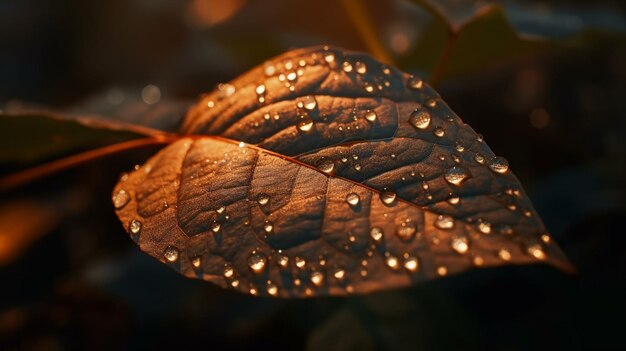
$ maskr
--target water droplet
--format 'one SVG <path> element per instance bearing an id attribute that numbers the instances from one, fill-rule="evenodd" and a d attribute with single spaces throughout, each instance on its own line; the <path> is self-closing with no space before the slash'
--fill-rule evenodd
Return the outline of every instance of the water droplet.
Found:
<path id="1" fill-rule="evenodd" d="M 328 173 L 332 173 L 332 172 L 334 169 L 335 165 L 333 161 L 329 159 L 325 158 L 322 158 L 317 164 L 318 169 L 319 169 L 323 172 Z"/>
<path id="2" fill-rule="evenodd" d="M 317 102 L 315 97 L 311 95 L 310 95 L 303 97 L 303 105 L 305 109 L 310 111 L 315 109 L 317 105 Z"/>
<path id="3" fill-rule="evenodd" d="M 231 286 L 234 288 L 238 287 L 240 282 L 238 281 L 240 280 L 234 280 L 231 282 Z"/>
<path id="4" fill-rule="evenodd" d="M 491 232 L 491 223 L 482 220 L 478 222 L 477 226 L 479 231 L 484 234 L 490 234 Z"/>
<path id="5" fill-rule="evenodd" d="M 547 234 L 542 234 L 541 236 L 541 240 L 546 243 L 549 243 L 551 241 L 551 237 Z"/>
<path id="6" fill-rule="evenodd" d="M 421 89 L 423 86 L 423 82 L 421 78 L 414 76 L 412 76 L 408 79 L 407 84 L 408 88 L 412 89 L 417 90 Z"/>
<path id="7" fill-rule="evenodd" d="M 478 266 L 482 266 L 484 264 L 484 260 L 481 256 L 477 256 L 473 258 L 473 261 L 474 265 Z"/>
<path id="8" fill-rule="evenodd" d="M 491 159 L 488 165 L 489 168 L 494 172 L 504 174 L 502 173 L 506 173 L 509 167 L 508 161 L 503 157 L 496 157 L 492 159 Z"/>
<path id="9" fill-rule="evenodd" d="M 350 62 L 345 61 L 343 64 L 343 70 L 347 73 L 351 72 L 353 69 L 353 67 Z"/>
<path id="10" fill-rule="evenodd" d="M 511 253 L 506 249 L 500 249 L 498 252 L 498 257 L 503 260 L 506 261 L 510 261 L 512 256 L 511 257 Z"/>
<path id="11" fill-rule="evenodd" d="M 365 63 L 358 61 L 355 64 L 356 72 L 360 74 L 364 74 L 367 72 L 367 68 Z"/>
<path id="12" fill-rule="evenodd" d="M 270 62 L 269 62 L 265 64 L 264 68 L 264 72 L 266 75 L 267 76 L 271 76 L 275 74 L 276 70 L 275 66 Z"/>
<path id="13" fill-rule="evenodd" d="M 469 248 L 469 242 L 467 238 L 463 237 L 456 237 L 452 239 L 451 244 L 452 249 L 456 252 L 460 254 L 464 254 L 468 252 Z"/>
<path id="14" fill-rule="evenodd" d="M 389 191 L 382 191 L 379 196 L 380 196 L 381 201 L 386 205 L 392 205 L 396 200 L 396 193 Z"/>
<path id="15" fill-rule="evenodd" d="M 273 225 L 271 221 L 265 221 L 263 229 L 264 228 L 265 233 L 271 233 L 273 230 Z"/>
<path id="16" fill-rule="evenodd" d="M 338 280 L 343 280 L 343 279 L 345 276 L 345 271 L 341 269 L 336 269 L 333 274 L 334 278 Z"/>
<path id="17" fill-rule="evenodd" d="M 405 269 L 412 272 L 417 270 L 419 267 L 419 262 L 417 258 L 416 257 L 408 256 L 405 260 L 403 265 Z"/>
<path id="18" fill-rule="evenodd" d="M 463 152 L 465 150 L 464 146 L 463 146 L 459 144 L 458 143 L 455 147 L 456 151 L 461 152 Z"/>
<path id="19" fill-rule="evenodd" d="M 269 195 L 265 194 L 266 193 L 262 193 L 258 195 L 257 200 L 258 204 L 263 205 L 265 205 L 269 203 L 270 199 Z"/>
<path id="20" fill-rule="evenodd" d="M 448 183 L 459 186 L 468 176 L 468 174 L 464 169 L 460 167 L 455 166 L 447 170 L 444 176 L 445 179 Z"/>
<path id="21" fill-rule="evenodd" d="M 529 255 L 535 258 L 540 260 L 544 260 L 546 258 L 546 254 L 541 245 L 539 244 L 534 244 L 527 247 L 527 251 Z"/>
<path id="22" fill-rule="evenodd" d="M 437 274 L 440 276 L 446 276 L 448 272 L 448 271 L 447 267 L 443 266 L 439 266 L 437 269 Z"/>
<path id="23" fill-rule="evenodd" d="M 218 89 L 219 91 L 222 96 L 226 97 L 230 96 L 234 94 L 236 90 L 235 86 L 232 85 L 227 83 L 223 83 L 218 85 Z"/>
<path id="24" fill-rule="evenodd" d="M 121 189 L 114 195 L 112 199 L 114 206 L 116 209 L 120 209 L 124 207 L 130 200 L 130 195 L 123 189 Z"/>
<path id="25" fill-rule="evenodd" d="M 480 154 L 476 154 L 474 157 L 474 159 L 477 163 L 482 164 L 484 164 L 485 160 L 483 156 Z"/>
<path id="26" fill-rule="evenodd" d="M 224 277 L 229 278 L 233 277 L 234 273 L 234 269 L 231 266 L 227 265 L 226 265 L 223 272 Z"/>
<path id="27" fill-rule="evenodd" d="M 317 271 L 312 273 L 310 279 L 312 283 L 316 286 L 320 286 L 322 283 L 324 279 L 324 275 L 321 272 Z"/>
<path id="28" fill-rule="evenodd" d="M 178 249 L 172 246 L 168 246 L 165 250 L 163 254 L 166 260 L 172 263 L 177 261 L 179 256 L 179 252 Z"/>
<path id="29" fill-rule="evenodd" d="M 371 83 L 367 82 L 365 82 L 364 85 L 364 90 L 369 93 L 370 93 L 374 92 L 374 87 Z"/>
<path id="30" fill-rule="evenodd" d="M 447 202 L 453 205 L 456 205 L 460 203 L 460 198 L 458 197 L 452 196 L 454 197 L 450 197 L 447 201 L 449 201 Z"/>
<path id="31" fill-rule="evenodd" d="M 415 224 L 411 221 L 410 220 L 406 220 L 401 223 L 397 228 L 397 229 L 396 233 L 399 238 L 406 241 L 410 240 L 414 237 L 416 230 Z"/>
<path id="32" fill-rule="evenodd" d="M 294 261 L 295 261 L 296 266 L 301 269 L 305 267 L 306 263 L 306 260 L 303 258 L 299 257 L 295 257 Z"/>
<path id="33" fill-rule="evenodd" d="M 371 237 L 375 242 L 379 242 L 382 238 L 384 233 L 381 227 L 372 227 L 370 231 L 370 235 Z"/>
<path id="34" fill-rule="evenodd" d="M 446 230 L 454 228 L 454 220 L 451 216 L 443 215 L 439 215 L 435 221 L 435 226 L 440 229 L 444 229 Z"/>
<path id="35" fill-rule="evenodd" d="M 278 287 L 270 281 L 268 281 L 266 286 L 266 290 L 268 294 L 272 296 L 276 296 L 278 292 Z"/>
<path id="36" fill-rule="evenodd" d="M 262 84 L 257 86 L 256 91 L 257 95 L 262 95 L 266 92 L 266 88 L 265 85 Z"/>
<path id="37" fill-rule="evenodd" d="M 443 137 L 445 134 L 445 130 L 443 129 L 444 128 L 438 127 L 433 130 L 433 134 L 438 137 Z"/>
<path id="38" fill-rule="evenodd" d="M 387 253 L 385 262 L 387 266 L 394 270 L 398 268 L 398 258 L 394 256 Z"/>
<path id="39" fill-rule="evenodd" d="M 139 234 L 142 228 L 142 223 L 139 221 L 135 219 L 133 219 L 130 224 L 129 227 L 130 232 L 133 234 Z"/>
<path id="40" fill-rule="evenodd" d="M 283 254 L 279 251 L 279 253 L 277 262 L 282 268 L 287 267 L 289 261 L 289 257 L 288 256 Z"/>
<path id="41" fill-rule="evenodd" d="M 331 53 L 329 53 L 324 56 L 324 60 L 328 63 L 331 63 L 335 61 L 335 55 Z"/>
<path id="42" fill-rule="evenodd" d="M 431 100 L 428 100 L 426 104 L 427 104 L 428 107 L 433 108 L 436 106 L 437 102 L 437 101 L 433 99 L 429 99 Z"/>
<path id="43" fill-rule="evenodd" d="M 211 230 L 215 233 L 216 233 L 220 230 L 221 226 L 219 222 L 215 221 L 213 221 L 210 226 Z"/>
<path id="44" fill-rule="evenodd" d="M 287 77 L 286 75 L 288 81 L 292 82 L 296 81 L 297 77 L 297 73 L 295 72 L 291 72 L 287 74 Z"/>
<path id="45" fill-rule="evenodd" d="M 298 130 L 303 131 L 301 132 L 306 132 L 310 131 L 313 127 L 314 123 L 312 119 L 308 118 L 305 118 L 298 122 L 297 126 Z"/>
<path id="46" fill-rule="evenodd" d="M 377 115 L 375 111 L 371 110 L 368 110 L 365 115 L 365 119 L 369 121 L 369 122 L 373 122 L 377 119 Z"/>
<path id="47" fill-rule="evenodd" d="M 420 110 L 416 110 L 411 113 L 409 120 L 410 124 L 414 126 L 416 128 L 423 130 L 427 128 L 430 124 L 431 120 L 431 116 L 429 112 Z"/>
<path id="48" fill-rule="evenodd" d="M 358 194 L 354 193 L 349 193 L 346 197 L 346 202 L 351 206 L 356 206 L 359 204 L 360 200 L 360 198 Z"/>
<path id="49" fill-rule="evenodd" d="M 254 251 L 253 251 L 249 258 L 248 259 L 248 265 L 252 271 L 256 272 L 254 273 L 259 273 L 263 271 L 266 265 L 266 257 L 263 255 Z"/>
<path id="50" fill-rule="evenodd" d="M 357 163 L 358 164 L 354 164 L 353 168 L 357 171 L 361 171 L 362 167 L 361 164 Z"/>

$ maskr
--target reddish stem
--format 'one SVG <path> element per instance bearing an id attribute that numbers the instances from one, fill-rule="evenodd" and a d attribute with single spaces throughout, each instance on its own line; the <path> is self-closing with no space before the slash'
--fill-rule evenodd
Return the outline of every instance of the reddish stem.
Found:
<path id="1" fill-rule="evenodd" d="M 0 178 L 0 192 L 5 192 L 61 171 L 96 159 L 106 157 L 118 153 L 147 146 L 167 144 L 171 143 L 179 138 L 179 136 L 156 136 L 151 138 L 138 139 L 119 143 L 88 151 L 53 161 L 49 163 L 34 167 Z"/>

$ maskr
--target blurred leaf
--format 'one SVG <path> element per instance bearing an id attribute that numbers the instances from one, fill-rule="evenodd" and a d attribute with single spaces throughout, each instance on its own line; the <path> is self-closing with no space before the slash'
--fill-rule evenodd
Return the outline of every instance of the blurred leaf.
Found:
<path id="1" fill-rule="evenodd" d="M 496 157 L 478 135 L 458 118 L 435 92 L 420 79 L 378 62 L 369 56 L 335 49 L 310 48 L 292 51 L 263 64 L 204 97 L 188 114 L 181 131 L 192 136 L 174 142 L 118 183 L 112 199 L 119 218 L 141 249 L 188 277 L 209 280 L 217 285 L 256 295 L 291 297 L 361 293 L 400 287 L 480 267 L 545 262 L 568 271 L 572 267 L 550 237 L 504 158 Z"/>

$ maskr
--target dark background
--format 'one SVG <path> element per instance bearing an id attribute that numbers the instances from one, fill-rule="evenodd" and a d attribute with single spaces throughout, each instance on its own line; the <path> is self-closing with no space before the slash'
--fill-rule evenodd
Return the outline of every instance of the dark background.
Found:
<path id="1" fill-rule="evenodd" d="M 182 277 L 139 251 L 119 225 L 110 203 L 110 192 L 120 173 L 143 161 L 157 149 L 147 149 L 90 163 L 0 196 L 0 237 L 0 350 L 238 349 L 403 350 L 486 349 L 511 350 L 566 349 L 575 350 L 626 349 L 626 230 L 626 13 L 622 1 L 579 1 L 525 2 L 505 1 L 502 8 L 515 33 L 525 36 L 523 44 L 499 35 L 504 29 L 476 23 L 470 44 L 459 45 L 436 87 L 448 104 L 485 139 L 496 154 L 505 155 L 554 237 L 580 272 L 572 277 L 545 266 L 507 267 L 476 271 L 399 290 L 359 297 L 286 300 L 254 298 Z M 170 129 L 189 105 L 203 92 L 290 48 L 332 43 L 353 50 L 370 51 L 345 5 L 355 1 L 192 1 L 138 0 L 84 1 L 0 0 L 0 104 L 7 108 L 18 101 L 70 111 L 82 111 L 127 120 L 138 114 L 171 113 Z M 355 20 L 372 28 L 401 69 L 430 77 L 445 41 L 432 16 L 408 1 L 358 1 L 371 18 Z M 453 21 L 466 20 L 488 2 L 444 1 Z M 142 89 L 152 83 L 162 93 L 156 104 L 146 104 Z M 543 44 L 527 50 L 528 37 Z M 10 237 L 14 228 L 22 237 Z"/>

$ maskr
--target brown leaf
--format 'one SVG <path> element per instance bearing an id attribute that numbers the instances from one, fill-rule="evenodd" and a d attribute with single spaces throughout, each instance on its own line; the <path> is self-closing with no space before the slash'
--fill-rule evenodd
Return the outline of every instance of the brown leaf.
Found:
<path id="1" fill-rule="evenodd" d="M 545 262 L 568 271 L 572 267 L 549 235 L 504 158 L 496 157 L 479 135 L 461 121 L 430 87 L 417 78 L 381 64 L 368 56 L 324 47 L 291 51 L 256 68 L 204 97 L 189 113 L 183 125 L 183 133 L 194 134 L 167 147 L 115 187 L 113 199 L 119 217 L 141 249 L 184 274 L 253 294 L 284 296 L 339 295 L 395 288 L 478 267 Z"/>

